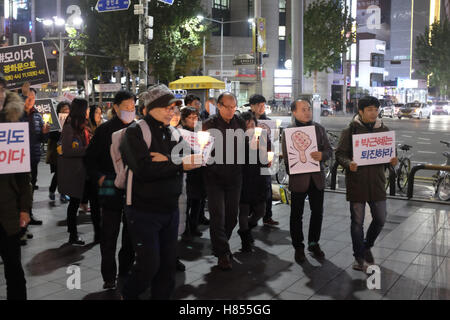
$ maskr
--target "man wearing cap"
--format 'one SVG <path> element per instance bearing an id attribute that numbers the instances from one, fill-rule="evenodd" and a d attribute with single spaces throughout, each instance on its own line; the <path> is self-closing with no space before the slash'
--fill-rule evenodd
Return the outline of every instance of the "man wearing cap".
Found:
<path id="1" fill-rule="evenodd" d="M 251 111 L 255 116 L 257 120 L 271 120 L 265 113 L 265 105 L 266 101 L 265 97 L 259 94 L 255 94 L 250 97 L 249 102 L 251 109 Z M 272 184 L 271 177 L 269 174 L 266 178 L 267 195 L 266 212 L 265 216 L 263 217 L 263 221 L 264 225 L 269 226 L 275 226 L 279 224 L 279 222 L 272 219 Z"/>
<path id="2" fill-rule="evenodd" d="M 132 182 L 131 205 L 127 205 L 125 209 L 127 221 L 131 238 L 136 255 L 136 262 L 129 277 L 125 282 L 122 293 L 124 299 L 144 299 L 143 294 L 150 288 L 151 299 L 170 299 L 175 286 L 176 258 L 179 217 L 178 201 L 182 188 L 183 171 L 187 171 L 200 167 L 202 161 L 195 161 L 196 156 L 192 155 L 184 156 L 181 164 L 176 164 L 171 155 L 176 145 L 182 141 L 179 135 L 174 135 L 176 129 L 169 127 L 170 121 L 176 109 L 181 103 L 165 85 L 156 85 L 149 88 L 146 103 L 147 114 L 143 119 L 149 127 L 151 135 L 150 148 L 145 141 L 141 125 L 133 124 L 128 127 L 122 139 L 120 149 L 124 162 L 133 173 Z"/>

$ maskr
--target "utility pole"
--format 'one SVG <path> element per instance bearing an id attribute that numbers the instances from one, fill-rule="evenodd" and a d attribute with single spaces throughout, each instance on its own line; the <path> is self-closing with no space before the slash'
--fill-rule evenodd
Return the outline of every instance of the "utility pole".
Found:
<path id="1" fill-rule="evenodd" d="M 261 0 L 254 0 L 254 16 L 255 38 L 255 64 L 256 80 L 256 84 L 255 88 L 257 93 L 262 95 L 262 56 L 258 48 L 258 30 L 259 32 L 258 20 L 261 16 Z"/>
<path id="2" fill-rule="evenodd" d="M 147 90 L 148 80 L 148 41 L 153 39 L 153 29 L 150 28 L 153 27 L 153 17 L 149 17 L 148 12 L 148 4 L 151 0 L 139 0 L 138 9 L 135 5 L 135 14 L 139 15 L 139 43 L 143 48 L 144 55 L 144 59 L 139 61 L 139 93 L 143 92 Z"/>
<path id="3" fill-rule="evenodd" d="M 292 52 L 292 98 L 295 99 L 303 92 L 303 14 L 304 0 L 292 0 L 291 3 L 292 14 L 291 12 Z"/>

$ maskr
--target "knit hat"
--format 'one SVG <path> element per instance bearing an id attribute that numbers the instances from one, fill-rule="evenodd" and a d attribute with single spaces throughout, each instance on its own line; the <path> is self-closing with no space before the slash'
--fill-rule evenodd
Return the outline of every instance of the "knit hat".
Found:
<path id="1" fill-rule="evenodd" d="M 178 107 L 183 103 L 180 99 L 176 99 L 173 93 L 168 87 L 163 84 L 159 84 L 149 87 L 144 97 L 145 105 L 148 111 L 154 108 L 163 108 L 168 106 L 175 102 Z"/>

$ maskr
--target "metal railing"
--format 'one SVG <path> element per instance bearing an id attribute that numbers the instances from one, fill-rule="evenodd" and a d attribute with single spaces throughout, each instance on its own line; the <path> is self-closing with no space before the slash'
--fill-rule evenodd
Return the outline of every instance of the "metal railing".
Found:
<path id="1" fill-rule="evenodd" d="M 446 171 L 450 172 L 450 166 L 446 165 L 436 165 L 421 164 L 414 166 L 411 170 L 410 175 L 409 173 L 408 183 L 407 198 L 410 199 L 413 197 L 414 183 L 415 175 L 417 171 L 421 170 Z"/>

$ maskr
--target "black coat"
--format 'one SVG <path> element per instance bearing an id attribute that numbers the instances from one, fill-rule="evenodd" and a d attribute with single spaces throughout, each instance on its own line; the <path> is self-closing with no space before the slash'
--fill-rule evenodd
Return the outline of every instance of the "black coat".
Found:
<path id="1" fill-rule="evenodd" d="M 36 163 L 40 161 L 41 153 L 41 143 L 47 142 L 48 134 L 43 134 L 42 131 L 44 124 L 42 117 L 38 111 L 33 107 L 28 115 L 25 111 L 20 120 L 22 122 L 29 122 L 29 135 L 30 151 L 30 155 L 31 163 Z"/>

